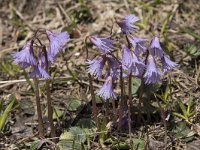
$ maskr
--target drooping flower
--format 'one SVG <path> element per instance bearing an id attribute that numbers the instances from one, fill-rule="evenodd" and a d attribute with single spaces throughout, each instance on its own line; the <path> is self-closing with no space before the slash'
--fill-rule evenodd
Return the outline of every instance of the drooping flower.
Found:
<path id="1" fill-rule="evenodd" d="M 32 77 L 37 77 L 47 79 L 51 78 L 50 77 L 50 76 L 46 70 L 45 69 L 45 64 L 44 60 L 45 62 L 44 55 L 41 51 L 38 55 L 38 62 L 36 66 L 34 66 L 34 68 L 30 75 Z"/>
<path id="2" fill-rule="evenodd" d="M 65 45 L 69 40 L 70 38 L 69 39 L 69 34 L 67 32 L 55 33 L 54 33 L 50 31 L 46 31 L 49 41 L 48 56 L 48 60 L 52 63 L 57 55 L 58 54 L 62 51 L 63 51 L 63 49 Z"/>
<path id="3" fill-rule="evenodd" d="M 134 53 L 138 56 L 142 53 L 146 52 L 146 48 L 145 45 L 147 41 L 147 39 L 138 38 L 131 36 L 132 37 L 128 37 L 128 38 L 134 49 Z"/>
<path id="4" fill-rule="evenodd" d="M 121 20 L 119 21 L 117 21 L 117 23 L 121 29 L 122 33 L 125 34 L 129 34 L 134 32 L 139 28 L 133 24 L 139 20 L 139 18 L 132 14 L 130 15 L 129 15 L 125 17 Z"/>
<path id="5" fill-rule="evenodd" d="M 110 77 L 111 75 L 113 79 L 117 79 L 120 73 L 119 70 L 119 63 L 116 59 L 109 55 L 106 57 L 110 70 Z"/>
<path id="6" fill-rule="evenodd" d="M 132 62 L 132 54 L 129 48 L 124 45 L 122 45 L 122 65 L 123 69 L 128 70 L 129 67 L 130 69 Z"/>
<path id="7" fill-rule="evenodd" d="M 105 62 L 103 58 L 101 57 L 97 57 L 92 60 L 87 60 L 86 63 L 88 65 L 87 70 L 87 72 L 94 76 L 94 77 L 99 78 L 102 76 L 102 72 Z"/>
<path id="8" fill-rule="evenodd" d="M 31 42 L 33 41 L 29 42 L 25 45 L 24 46 L 21 51 L 12 53 L 11 55 L 13 58 L 14 59 L 13 62 L 23 68 L 25 68 L 31 66 L 36 65 L 36 61 L 34 57 L 33 50 L 33 42 Z"/>
<path id="9" fill-rule="evenodd" d="M 145 69 L 145 64 L 141 61 L 139 60 L 137 56 L 133 53 L 132 54 L 132 62 L 130 67 L 128 71 L 128 73 L 134 76 L 141 77 L 142 76 Z"/>
<path id="10" fill-rule="evenodd" d="M 92 43 L 96 46 L 97 46 L 97 47 L 100 51 L 101 53 L 105 54 L 111 52 L 114 47 L 113 45 L 114 41 L 114 40 L 109 39 L 111 38 L 100 38 L 96 36 L 90 36 L 89 38 Z"/>
<path id="11" fill-rule="evenodd" d="M 160 39 L 156 36 L 155 35 L 151 42 L 149 49 L 149 51 L 152 56 L 156 56 L 161 59 L 162 58 L 164 54 L 163 49 L 162 50 L 159 40 Z"/>
<path id="12" fill-rule="evenodd" d="M 152 84 L 154 83 L 161 82 L 160 75 L 160 74 L 155 63 L 154 58 L 150 55 L 149 54 L 147 64 L 146 71 L 144 75 L 144 78 L 145 84 L 149 84 L 153 83 Z"/>
<path id="13" fill-rule="evenodd" d="M 173 68 L 178 66 L 179 65 L 169 59 L 166 55 L 164 55 L 161 60 L 162 62 L 163 73 L 165 74 L 167 72 L 173 69 Z"/>
<path id="14" fill-rule="evenodd" d="M 97 94 L 98 95 L 104 99 L 105 100 L 110 99 L 108 98 L 116 99 L 116 96 L 113 90 L 113 86 L 112 83 L 113 85 L 113 80 L 111 76 L 107 77 L 107 78 L 103 86 L 102 86 Z"/>
<path id="15" fill-rule="evenodd" d="M 122 65 L 123 69 L 127 71 L 129 76 L 130 75 L 141 77 L 140 76 L 142 75 L 145 68 L 145 66 L 143 62 L 139 60 L 137 56 L 132 52 L 131 52 L 129 48 L 124 45 L 122 45 Z"/>

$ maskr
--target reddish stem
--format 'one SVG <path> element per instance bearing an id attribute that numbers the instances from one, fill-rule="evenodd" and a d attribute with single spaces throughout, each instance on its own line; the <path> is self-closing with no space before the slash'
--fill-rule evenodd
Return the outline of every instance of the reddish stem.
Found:
<path id="1" fill-rule="evenodd" d="M 97 112 L 96 99 L 94 91 L 93 82 L 92 76 L 88 73 L 89 83 L 90 91 L 92 99 L 92 111 L 95 123 L 96 123 L 97 128 L 98 130 L 99 126 L 97 114 L 98 110 Z M 88 59 L 88 55 L 89 51 L 88 53 L 87 41 L 88 37 L 87 36 L 85 40 L 86 54 L 86 60 Z"/>
<path id="2" fill-rule="evenodd" d="M 124 86 L 123 71 L 122 66 L 120 66 L 120 78 L 121 92 L 121 98 L 119 106 L 119 119 L 118 126 L 117 130 L 120 131 L 122 130 L 122 120 L 124 109 Z"/>
<path id="3" fill-rule="evenodd" d="M 37 110 L 38 120 L 39 128 L 38 126 L 39 130 L 39 137 L 44 138 L 45 137 L 44 134 L 44 128 L 42 116 L 41 106 L 40 102 L 39 91 L 38 82 L 37 78 L 32 79 L 34 80 L 35 88 L 35 92 L 36 102 Z"/>
<path id="4" fill-rule="evenodd" d="M 47 101 L 48 117 L 49 122 L 51 131 L 51 138 L 53 138 L 52 140 L 55 144 L 57 141 L 57 139 L 53 137 L 56 137 L 56 131 L 53 121 L 53 110 L 51 98 L 50 83 L 49 79 L 47 79 L 46 82 L 46 89 Z M 48 73 L 48 61 L 46 48 L 47 47 L 43 46 L 43 50 L 45 57 L 45 68 Z"/>

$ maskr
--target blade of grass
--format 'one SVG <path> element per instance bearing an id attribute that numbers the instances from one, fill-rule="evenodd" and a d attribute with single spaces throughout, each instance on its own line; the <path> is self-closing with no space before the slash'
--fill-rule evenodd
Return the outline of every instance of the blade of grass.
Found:
<path id="1" fill-rule="evenodd" d="M 8 105 L 3 113 L 2 112 L 0 123 L 0 132 L 2 130 L 5 124 L 9 114 L 12 109 L 13 106 L 15 101 L 15 98 L 12 94 L 9 99 L 10 99 L 9 105 Z"/>

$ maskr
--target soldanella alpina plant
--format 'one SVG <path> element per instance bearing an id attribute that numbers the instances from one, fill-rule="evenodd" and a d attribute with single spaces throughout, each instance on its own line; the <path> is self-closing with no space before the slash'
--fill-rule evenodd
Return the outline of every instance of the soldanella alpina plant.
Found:
<path id="1" fill-rule="evenodd" d="M 130 139 L 131 139 L 131 112 L 134 111 L 132 105 L 132 101 L 133 97 L 132 92 L 132 81 L 133 77 L 141 79 L 141 84 L 140 88 L 138 108 L 139 112 L 138 121 L 137 123 L 140 124 L 141 116 L 141 108 L 142 98 L 144 90 L 144 85 L 155 84 L 161 84 L 162 78 L 167 72 L 171 70 L 178 65 L 171 60 L 163 50 L 160 44 L 159 38 L 156 34 L 149 43 L 148 39 L 136 37 L 135 34 L 139 28 L 134 24 L 141 19 L 136 16 L 132 14 L 121 19 L 116 21 L 117 25 L 120 27 L 121 31 L 118 36 L 123 40 L 127 42 L 119 43 L 115 35 L 107 35 L 107 37 L 91 36 L 87 37 L 86 39 L 87 61 L 86 59 L 87 71 L 89 75 L 90 85 L 90 89 L 92 97 L 93 105 L 93 113 L 96 123 L 98 123 L 97 113 L 95 99 L 95 92 L 92 83 L 93 78 L 99 79 L 104 77 L 105 82 L 96 94 L 106 101 L 110 99 L 113 101 L 120 97 L 119 109 L 116 113 L 116 109 L 115 112 L 118 118 L 118 128 L 120 131 L 122 124 L 122 117 L 125 111 L 124 108 L 125 102 L 127 102 L 128 110 L 128 123 Z M 87 39 L 89 39 L 92 44 L 96 46 L 100 53 L 92 59 L 88 59 L 88 52 Z M 114 84 L 118 79 L 119 77 L 120 83 L 121 91 L 120 95 L 115 95 Z M 126 101 L 125 95 L 124 84 L 124 80 L 128 77 L 128 100 Z M 121 50 L 121 57 L 117 57 L 116 52 L 117 50 Z M 132 149 L 132 142 L 131 142 L 130 145 Z"/>
<path id="2" fill-rule="evenodd" d="M 23 69 L 25 69 L 29 68 L 30 72 L 29 76 L 32 77 L 35 85 L 35 92 L 37 111 L 39 127 L 39 136 L 42 138 L 46 137 L 45 136 L 44 127 L 41 108 L 39 92 L 39 79 L 41 78 L 45 80 L 46 84 L 47 109 L 48 113 L 48 118 L 50 126 L 51 132 L 51 138 L 55 138 L 56 136 L 56 130 L 53 121 L 53 108 L 51 98 L 50 85 L 50 74 L 48 70 L 51 65 L 55 62 L 57 55 L 64 51 L 64 48 L 66 44 L 69 40 L 69 36 L 67 32 L 63 32 L 55 33 L 51 31 L 41 29 L 43 30 L 40 30 L 36 31 L 32 38 L 27 42 L 19 52 L 15 52 L 11 54 L 13 58 L 13 62 L 18 65 Z M 49 42 L 48 46 L 45 45 L 41 37 L 43 35 L 45 35 Z M 55 139 L 52 141 L 56 141 Z"/>

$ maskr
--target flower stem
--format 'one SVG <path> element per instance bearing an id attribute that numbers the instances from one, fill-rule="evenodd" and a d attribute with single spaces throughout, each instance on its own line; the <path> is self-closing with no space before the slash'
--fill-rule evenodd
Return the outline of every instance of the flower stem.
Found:
<path id="1" fill-rule="evenodd" d="M 124 109 L 124 86 L 123 71 L 122 66 L 120 66 L 120 78 L 121 92 L 121 100 L 119 106 L 119 119 L 118 126 L 117 130 L 120 131 L 122 130 L 122 120 Z"/>
<path id="2" fill-rule="evenodd" d="M 97 114 L 98 110 L 97 112 L 96 99 L 94 92 L 93 81 L 92 77 L 88 72 L 89 83 L 90 91 L 92 99 L 92 111 L 95 123 L 96 123 L 97 129 L 99 129 L 99 126 Z M 86 37 L 85 40 L 86 55 L 86 60 L 87 60 L 89 56 L 88 57 L 89 53 L 87 45 L 87 41 L 88 37 Z"/>
<path id="3" fill-rule="evenodd" d="M 35 95 L 36 99 L 37 113 L 38 117 L 39 131 L 39 137 L 44 138 L 45 137 L 44 134 L 44 128 L 42 116 L 41 106 L 40 102 L 39 91 L 38 82 L 37 78 L 32 79 L 34 80 L 35 88 Z"/>
<path id="4" fill-rule="evenodd" d="M 55 144 L 57 141 L 57 139 L 53 137 L 56 137 L 56 131 L 53 121 L 53 110 L 51 98 L 50 83 L 49 79 L 47 79 L 46 82 L 46 87 L 47 103 L 48 117 L 49 125 L 50 123 L 51 134 L 51 138 L 53 138 L 52 142 L 53 141 Z M 45 68 L 48 73 L 48 61 L 46 48 L 47 47 L 43 46 L 43 50 L 45 58 Z"/>
<path id="5" fill-rule="evenodd" d="M 155 98 L 158 104 L 160 112 L 161 117 L 163 122 L 165 134 L 164 140 L 165 144 L 165 150 L 167 147 L 167 124 L 165 118 L 165 114 L 164 109 L 161 105 L 159 101 L 156 96 L 155 94 Z"/>
<path id="6" fill-rule="evenodd" d="M 147 123 L 150 123 L 151 121 L 151 113 L 150 108 L 151 110 L 151 104 L 150 106 L 151 102 L 150 97 L 151 96 L 150 91 L 148 88 L 147 93 L 147 97 L 148 95 L 147 100 Z"/>
<path id="7" fill-rule="evenodd" d="M 133 150 L 133 146 L 132 135 L 132 130 L 131 121 L 132 123 L 131 116 L 131 110 L 132 96 L 132 77 L 133 76 L 129 75 L 128 86 L 128 93 L 129 97 L 127 102 L 128 108 L 128 125 L 129 131 L 130 145 L 130 149 Z"/>
<path id="8" fill-rule="evenodd" d="M 90 74 L 88 74 L 89 80 L 90 91 L 92 99 L 92 110 L 95 123 L 96 123 L 97 129 L 99 128 L 98 120 L 97 113 L 96 98 L 94 92 L 94 90 L 92 78 Z"/>
<path id="9" fill-rule="evenodd" d="M 142 118 L 141 110 L 141 106 L 142 100 L 144 89 L 144 81 L 145 80 L 141 79 L 141 84 L 140 88 L 139 97 L 138 110 L 138 117 L 137 122 L 139 127 L 141 124 L 141 116 Z"/>
<path id="10" fill-rule="evenodd" d="M 48 114 L 48 119 L 50 124 L 51 132 L 51 138 L 57 137 L 56 136 L 56 132 L 55 127 L 53 121 L 53 110 L 51 98 L 50 94 L 51 92 L 50 91 L 49 80 L 46 80 L 46 90 L 47 94 L 46 92 L 47 96 L 47 100 Z M 57 139 L 53 139 L 53 142 L 56 143 L 57 141 Z"/>
<path id="11" fill-rule="evenodd" d="M 113 117 L 114 121 L 114 123 L 117 119 L 116 107 L 115 103 L 115 99 L 112 99 L 113 114 L 115 116 Z"/>

